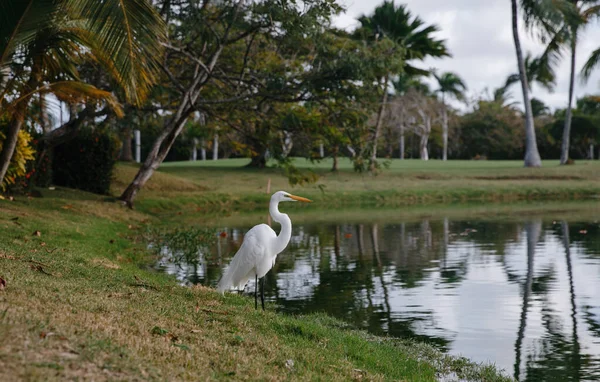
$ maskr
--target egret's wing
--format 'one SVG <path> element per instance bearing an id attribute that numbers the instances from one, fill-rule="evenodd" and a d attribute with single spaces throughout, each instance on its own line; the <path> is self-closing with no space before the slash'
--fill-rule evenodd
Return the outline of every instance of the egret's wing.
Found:
<path id="1" fill-rule="evenodd" d="M 264 231 L 263 225 L 255 227 L 248 232 L 244 238 L 242 245 L 236 254 L 219 282 L 217 289 L 221 293 L 234 287 L 244 286 L 255 272 L 256 266 L 265 254 L 266 250 L 264 236 L 269 233 Z M 270 229 L 267 225 L 264 226 Z"/>

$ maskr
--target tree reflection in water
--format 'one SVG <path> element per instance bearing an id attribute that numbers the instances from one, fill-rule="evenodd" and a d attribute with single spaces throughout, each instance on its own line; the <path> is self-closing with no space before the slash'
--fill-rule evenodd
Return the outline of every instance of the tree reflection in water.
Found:
<path id="1" fill-rule="evenodd" d="M 506 369 L 512 369 L 516 379 L 529 381 L 550 380 L 570 381 L 600 379 L 600 230 L 597 223 L 575 222 L 556 223 L 538 218 L 528 221 L 465 221 L 444 218 L 390 223 L 295 225 L 290 247 L 279 256 L 273 271 L 267 275 L 266 294 L 281 312 L 294 313 L 325 312 L 374 333 L 420 339 L 479 361 L 491 361 Z M 202 253 L 202 261 L 166 269 L 184 281 L 215 286 L 222 270 L 241 243 L 245 228 L 228 228 L 210 253 Z M 581 232 L 597 232 L 594 237 Z"/>

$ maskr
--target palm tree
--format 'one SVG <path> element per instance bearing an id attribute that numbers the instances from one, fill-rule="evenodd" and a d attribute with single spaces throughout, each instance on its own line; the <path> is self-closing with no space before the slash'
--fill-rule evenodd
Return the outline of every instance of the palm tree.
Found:
<path id="1" fill-rule="evenodd" d="M 532 85 L 537 84 L 548 90 L 546 91 L 552 92 L 556 83 L 556 75 L 553 67 L 554 61 L 550 61 L 552 57 L 545 55 L 538 57 L 533 57 L 529 51 L 525 57 L 524 64 L 528 82 L 527 82 L 529 90 L 532 91 Z M 513 73 L 508 76 L 505 82 L 504 88 L 508 89 L 509 88 L 520 81 L 520 77 L 519 73 Z"/>
<path id="2" fill-rule="evenodd" d="M 553 37 L 548 45 L 547 50 L 547 55 L 560 55 L 560 50 L 564 45 L 568 46 L 570 53 L 570 70 L 568 103 L 565 118 L 561 148 L 561 153 L 560 164 L 566 164 L 569 160 L 570 134 L 571 126 L 573 101 L 575 82 L 576 54 L 578 38 L 584 27 L 591 21 L 600 17 L 600 0 L 567 0 L 567 6 L 559 8 L 563 16 L 563 20 L 553 32 Z M 597 51 L 592 53 L 590 58 L 583 68 L 584 79 L 589 78 L 592 68 L 597 64 L 600 53 Z"/>
<path id="3" fill-rule="evenodd" d="M 355 35 L 365 40 L 372 39 L 376 41 L 386 40 L 391 42 L 396 47 L 404 51 L 405 61 L 397 71 L 388 71 L 384 73 L 381 82 L 383 88 L 382 99 L 377 115 L 371 160 L 371 170 L 375 166 L 377 151 L 377 142 L 380 134 L 388 96 L 389 81 L 392 75 L 402 72 L 410 75 L 421 74 L 429 74 L 427 70 L 416 68 L 410 62 L 416 60 L 422 61 L 427 57 L 441 57 L 450 56 L 444 40 L 435 39 L 432 35 L 440 29 L 435 25 L 427 26 L 418 16 L 414 16 L 407 9 L 405 5 L 396 6 L 393 1 L 385 1 L 369 16 L 363 15 L 358 19 L 361 24 Z"/>
<path id="4" fill-rule="evenodd" d="M 534 126 L 534 122 L 529 91 L 529 82 L 527 78 L 526 69 L 518 31 L 518 11 L 517 0 L 511 0 L 513 37 L 514 41 L 518 65 L 519 77 L 523 94 L 523 100 L 525 112 L 526 146 L 524 162 L 525 167 L 541 167 L 541 160 L 537 146 Z"/>
<path id="5" fill-rule="evenodd" d="M 457 74 L 449 72 L 443 73 L 439 76 L 435 71 L 433 73 L 438 83 L 439 88 L 435 91 L 442 94 L 442 107 L 443 149 L 443 160 L 447 161 L 448 131 L 448 117 L 446 101 L 446 94 L 453 97 L 458 100 L 464 100 L 464 93 L 467 88 L 464 82 Z"/>
<path id="6" fill-rule="evenodd" d="M 80 81 L 76 65 L 86 59 L 90 59 L 102 65 L 123 92 L 128 101 L 138 105 L 143 101 L 156 77 L 159 69 L 157 60 L 163 54 L 159 41 L 165 38 L 165 26 L 158 14 L 147 0 L 107 0 L 103 1 L 87 0 L 7 0 L 0 4 L 0 86 L 0 113 L 10 113 L 8 134 L 0 153 L 0 183 L 4 178 L 15 149 L 18 133 L 23 125 L 30 102 L 35 94 L 54 93 L 59 100 L 72 103 L 103 100 L 120 114 L 120 109 L 112 94 Z"/>

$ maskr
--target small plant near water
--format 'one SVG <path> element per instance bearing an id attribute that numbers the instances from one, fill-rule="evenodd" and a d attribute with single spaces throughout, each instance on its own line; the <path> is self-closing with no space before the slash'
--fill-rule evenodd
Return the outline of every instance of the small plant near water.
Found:
<path id="1" fill-rule="evenodd" d="M 170 229 L 160 229 L 149 227 L 145 235 L 151 249 L 159 256 L 166 257 L 168 261 L 176 263 L 198 264 L 203 260 L 199 254 L 209 253 L 211 247 L 216 243 L 217 237 L 217 230 L 212 228 L 196 227 Z"/>

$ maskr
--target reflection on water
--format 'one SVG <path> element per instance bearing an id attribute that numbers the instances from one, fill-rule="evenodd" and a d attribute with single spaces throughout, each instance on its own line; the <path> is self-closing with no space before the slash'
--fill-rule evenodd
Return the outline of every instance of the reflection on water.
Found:
<path id="1" fill-rule="evenodd" d="M 460 354 L 477 361 L 493 362 L 522 381 L 559 381 L 600 380 L 600 224 L 545 220 L 536 218 L 527 221 L 452 221 L 445 219 L 388 224 L 295 225 L 291 242 L 266 279 L 266 297 L 286 313 L 326 312 L 374 333 L 414 338 L 429 342 L 454 354 Z M 197 261 L 186 264 L 169 263 L 170 252 L 166 248 L 160 267 L 185 282 L 216 285 L 222 271 L 240 245 L 246 228 L 223 228 L 216 246 L 208 253 L 197 253 Z M 246 291 L 254 291 L 252 280 Z"/>

